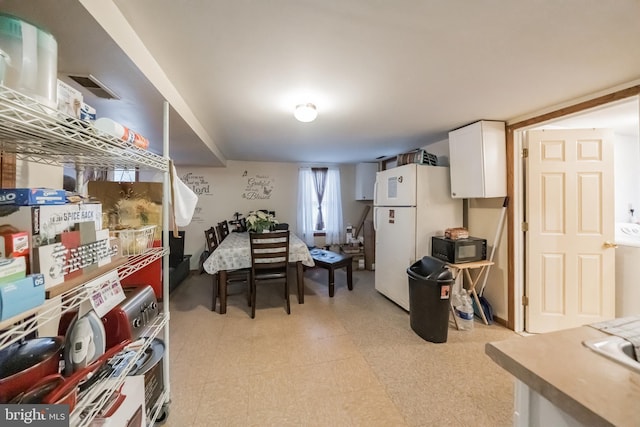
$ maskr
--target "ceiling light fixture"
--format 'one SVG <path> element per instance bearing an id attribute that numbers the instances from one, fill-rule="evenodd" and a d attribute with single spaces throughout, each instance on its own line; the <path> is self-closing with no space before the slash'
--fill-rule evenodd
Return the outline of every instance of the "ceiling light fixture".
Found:
<path id="1" fill-rule="evenodd" d="M 318 113 L 315 105 L 311 103 L 307 103 L 305 104 L 301 104 L 297 105 L 295 109 L 294 116 L 298 121 L 305 122 L 310 122 L 316 119 Z"/>

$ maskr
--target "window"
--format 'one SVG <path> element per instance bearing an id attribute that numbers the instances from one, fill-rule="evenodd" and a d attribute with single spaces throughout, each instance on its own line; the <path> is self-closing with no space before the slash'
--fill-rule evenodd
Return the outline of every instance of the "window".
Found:
<path id="1" fill-rule="evenodd" d="M 341 242 L 343 224 L 340 185 L 340 174 L 338 168 L 314 168 L 304 167 L 299 169 L 298 202 L 298 235 L 309 245 L 314 245 L 314 233 L 320 231 L 325 232 L 327 244 L 337 244 Z"/>

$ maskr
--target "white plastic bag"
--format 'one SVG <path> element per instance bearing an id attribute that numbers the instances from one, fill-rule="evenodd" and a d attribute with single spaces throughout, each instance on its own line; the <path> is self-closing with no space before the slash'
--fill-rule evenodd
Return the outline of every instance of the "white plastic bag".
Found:
<path id="1" fill-rule="evenodd" d="M 175 225 L 183 227 L 189 225 L 192 219 L 198 201 L 198 197 L 187 185 L 182 182 L 178 176 L 172 161 L 171 163 L 172 201 L 172 205 L 175 218 Z"/>

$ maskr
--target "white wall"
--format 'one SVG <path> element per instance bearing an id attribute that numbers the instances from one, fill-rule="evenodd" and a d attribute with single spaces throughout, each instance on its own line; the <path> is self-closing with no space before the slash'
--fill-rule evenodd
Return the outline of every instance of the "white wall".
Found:
<path id="1" fill-rule="evenodd" d="M 614 176 L 615 186 L 615 218 L 616 222 L 629 222 L 629 212 L 630 206 L 634 207 L 636 219 L 640 219 L 640 141 L 635 137 L 627 136 L 615 134 L 614 157 L 615 172 Z"/>
<path id="2" fill-rule="evenodd" d="M 63 188 L 63 168 L 60 166 L 48 165 L 18 160 L 16 162 L 16 188 L 29 188 L 38 187 L 58 189 Z"/>
<path id="3" fill-rule="evenodd" d="M 484 296 L 491 305 L 494 315 L 506 320 L 508 319 L 508 249 L 506 217 L 502 227 L 501 234 L 493 260 L 495 264 L 489 268 Z M 467 215 L 468 221 L 467 225 L 470 235 L 476 237 L 487 239 L 487 258 L 489 258 L 503 211 L 504 198 L 477 199 L 468 199 Z M 476 290 L 479 294 L 483 279 L 478 284 Z"/>
<path id="4" fill-rule="evenodd" d="M 439 141 L 428 145 L 422 148 L 428 152 L 437 156 L 438 158 L 438 165 L 449 166 L 449 146 L 448 139 L 444 139 L 446 140 Z"/>
<path id="5" fill-rule="evenodd" d="M 489 198 L 487 199 L 466 199 L 464 204 L 465 210 L 464 214 L 465 224 L 471 236 L 487 239 L 487 258 L 490 253 L 500 220 L 504 198 Z M 490 268 L 484 295 L 491 305 L 494 314 L 504 320 L 508 319 L 508 270 L 507 266 L 508 260 L 506 220 L 502 227 L 502 235 L 498 243 L 494 259 L 495 264 Z M 438 156 L 438 164 L 449 165 L 449 147 L 448 138 L 424 147 L 428 152 Z M 482 279 L 475 289 L 479 292 L 483 281 Z"/>
<path id="6" fill-rule="evenodd" d="M 252 162 L 228 161 L 227 166 L 223 168 L 187 167 L 177 167 L 178 176 L 200 196 L 192 222 L 185 228 L 185 254 L 191 254 L 191 269 L 197 269 L 199 257 L 205 246 L 204 231 L 222 220 L 233 220 L 235 211 L 246 215 L 250 210 L 263 209 L 275 211 L 278 221 L 289 223 L 291 230 L 295 230 L 297 223 L 297 212 L 298 170 L 301 165 L 296 163 Z M 361 215 L 363 203 L 355 200 L 355 165 L 340 165 L 344 224 L 356 224 Z"/>

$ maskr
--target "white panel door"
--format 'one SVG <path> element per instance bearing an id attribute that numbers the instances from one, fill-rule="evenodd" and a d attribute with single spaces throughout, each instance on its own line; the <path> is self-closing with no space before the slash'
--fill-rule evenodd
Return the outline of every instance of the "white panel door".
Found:
<path id="1" fill-rule="evenodd" d="M 525 328 L 528 332 L 540 333 L 579 326 L 615 317 L 615 251 L 610 244 L 614 240 L 613 134 L 608 130 L 589 129 L 585 130 L 540 130 L 527 132 L 528 152 L 526 191 L 526 221 L 530 229 L 526 234 L 526 274 L 525 293 L 529 299 L 525 311 Z"/>
<path id="2" fill-rule="evenodd" d="M 374 207 L 374 220 L 376 228 L 376 248 L 375 289 L 408 311 L 409 307 L 408 276 L 406 272 L 407 268 L 415 262 L 416 253 L 415 232 L 416 209 L 409 207 Z"/>

